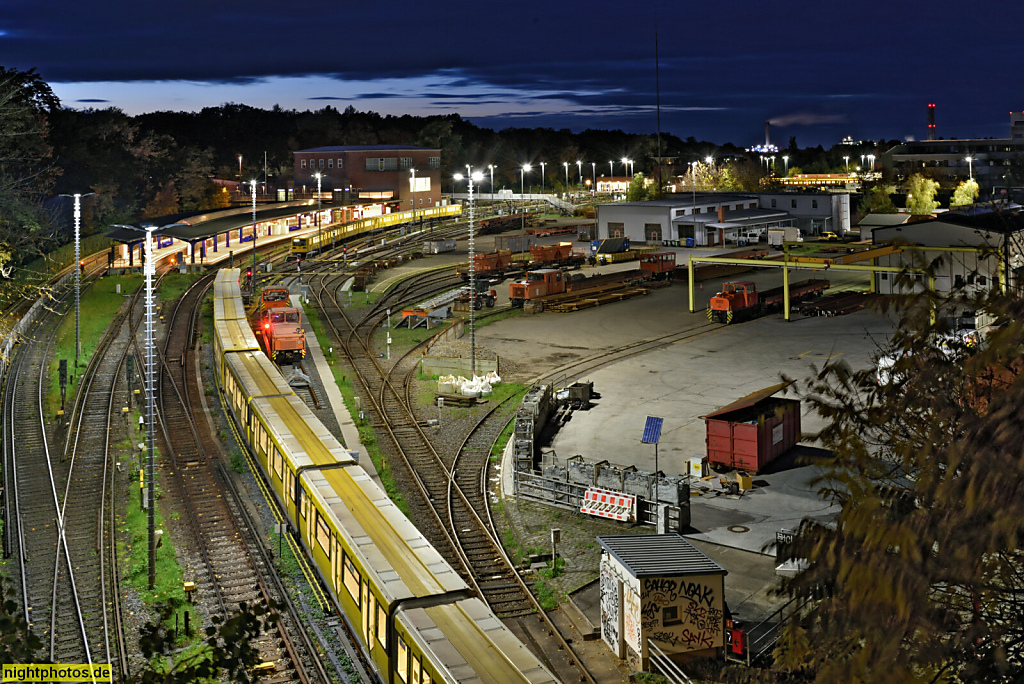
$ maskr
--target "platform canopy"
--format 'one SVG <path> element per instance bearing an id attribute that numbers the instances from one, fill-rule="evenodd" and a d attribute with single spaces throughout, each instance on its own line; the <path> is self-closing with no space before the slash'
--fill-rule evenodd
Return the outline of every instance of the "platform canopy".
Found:
<path id="1" fill-rule="evenodd" d="M 250 207 L 238 207 L 215 212 L 180 214 L 157 218 L 135 226 L 115 225 L 107 236 L 116 241 L 127 243 L 137 242 L 144 233 L 148 225 L 155 226 L 154 234 L 163 237 L 170 237 L 189 242 L 208 238 L 252 225 L 252 211 Z M 256 222 L 274 221 L 303 214 L 314 209 L 316 205 L 315 200 L 304 200 L 299 202 L 276 203 L 271 206 L 257 207 Z M 326 202 L 322 205 L 329 209 L 332 205 Z"/>

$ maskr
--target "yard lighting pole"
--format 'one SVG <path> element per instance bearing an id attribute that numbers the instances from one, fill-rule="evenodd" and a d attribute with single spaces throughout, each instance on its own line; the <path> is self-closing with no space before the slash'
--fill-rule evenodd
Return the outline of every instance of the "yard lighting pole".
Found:
<path id="1" fill-rule="evenodd" d="M 849 157 L 848 155 L 843 157 L 845 161 L 845 166 L 846 172 L 848 175 L 849 171 Z"/>
<path id="2" fill-rule="evenodd" d="M 147 451 L 148 459 L 146 467 L 148 516 L 147 520 L 148 540 L 148 586 L 150 590 L 155 589 L 156 569 L 155 498 L 155 456 L 156 380 L 154 323 L 153 277 L 155 273 L 155 265 L 152 241 L 153 227 L 149 225 L 146 229 L 146 251 L 144 267 L 145 281 L 145 339 L 146 361 L 146 407 Z"/>
<path id="3" fill-rule="evenodd" d="M 546 162 L 540 161 L 541 171 L 542 191 L 541 195 L 545 193 L 545 170 Z"/>
<path id="4" fill-rule="evenodd" d="M 973 181 L 973 159 L 971 156 L 967 156 L 965 159 L 969 164 L 969 180 Z M 76 236 L 77 234 L 77 221 L 76 223 Z M 76 254 L 76 260 L 77 258 L 77 252 Z M 77 213 L 76 216 L 77 218 Z"/>
<path id="5" fill-rule="evenodd" d="M 315 175 L 317 182 L 318 209 L 316 218 L 318 237 L 318 255 L 322 253 L 323 249 L 322 232 L 322 218 L 321 214 L 322 208 L 321 192 L 322 174 L 318 171 Z M 254 205 L 254 249 L 255 247 L 255 194 L 253 195 Z M 253 189 L 253 193 L 255 193 L 255 186 Z"/>
<path id="6" fill-rule="evenodd" d="M 582 177 L 582 161 L 578 160 L 574 163 L 576 163 L 578 170 L 578 186 L 582 189 L 583 184 Z"/>
<path id="7" fill-rule="evenodd" d="M 472 173 L 471 168 L 468 177 L 469 233 L 468 249 L 469 253 L 469 297 L 471 364 L 471 373 L 475 377 L 476 368 L 475 359 L 475 313 L 477 297 L 475 270 L 475 245 L 474 206 L 473 197 L 474 181 L 480 182 L 483 178 L 483 174 L 479 172 Z M 456 181 L 464 179 L 462 174 L 455 174 Z"/>
<path id="8" fill-rule="evenodd" d="M 614 161 L 610 159 L 609 163 L 610 167 L 609 188 L 609 192 L 611 192 L 611 190 L 613 179 L 613 169 Z M 613 196 L 613 201 L 614 199 L 614 194 Z"/>
<path id="9" fill-rule="evenodd" d="M 788 177 L 788 162 L 789 156 L 784 154 L 783 158 L 785 166 L 785 177 Z"/>
<path id="10" fill-rule="evenodd" d="M 251 186 L 252 213 L 253 227 L 253 234 L 252 263 L 253 277 L 250 285 L 253 292 L 254 290 L 256 271 L 256 243 L 257 239 L 256 202 L 256 190 L 258 181 L 254 180 L 248 182 Z M 318 186 L 319 188 L 319 179 Z"/>
<path id="11" fill-rule="evenodd" d="M 567 161 L 562 163 L 565 170 L 566 184 L 565 183 L 566 189 L 567 194 L 569 190 L 569 173 L 568 169 L 569 165 Z"/>
<path id="12" fill-rule="evenodd" d="M 873 173 L 873 168 L 875 157 L 875 155 L 868 154 L 867 158 L 869 162 L 869 171 Z"/>
<path id="13" fill-rule="evenodd" d="M 72 197 L 74 201 L 73 217 L 74 225 L 74 242 L 75 246 L 74 253 L 75 285 L 75 314 L 76 348 L 75 367 L 78 368 L 81 352 L 80 329 L 80 292 L 81 276 L 80 235 L 81 209 L 81 198 L 96 193 L 85 193 L 87 194 L 61 195 L 67 197 Z"/>
<path id="14" fill-rule="evenodd" d="M 596 194 L 596 162 L 591 162 L 592 168 L 593 187 L 592 191 Z"/>
<path id="15" fill-rule="evenodd" d="M 521 200 L 522 204 L 521 209 L 521 226 L 523 237 L 523 251 L 525 254 L 525 180 L 524 182 L 525 173 L 531 171 L 531 167 L 529 164 L 525 164 L 520 168 L 521 178 Z"/>
<path id="16" fill-rule="evenodd" d="M 494 186 L 493 181 L 494 169 L 494 165 L 488 165 L 490 176 L 490 189 L 491 201 L 493 206 L 494 198 Z M 490 211 L 493 213 L 495 208 L 492 206 Z"/>
<path id="17" fill-rule="evenodd" d="M 415 212 L 416 206 L 416 173 L 414 168 L 409 170 L 411 174 L 412 196 L 412 208 L 413 214 L 412 216 L 413 220 L 412 222 L 415 226 L 415 220 L 416 216 Z"/>

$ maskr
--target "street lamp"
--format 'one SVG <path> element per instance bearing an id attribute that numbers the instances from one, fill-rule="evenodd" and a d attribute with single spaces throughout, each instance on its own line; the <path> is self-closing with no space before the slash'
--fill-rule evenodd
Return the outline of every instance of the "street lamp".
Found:
<path id="1" fill-rule="evenodd" d="M 469 258 L 469 303 L 470 325 L 471 363 L 471 372 L 475 378 L 476 367 L 475 362 L 475 314 L 477 298 L 475 271 L 475 241 L 474 218 L 473 185 L 474 181 L 480 182 L 484 176 L 479 172 L 472 172 L 470 167 L 468 175 L 469 238 L 468 244 Z M 462 174 L 456 174 L 454 179 L 458 181 L 464 178 Z"/>
<path id="2" fill-rule="evenodd" d="M 592 168 L 592 177 L 593 181 L 592 188 L 592 193 L 596 194 L 596 162 L 591 162 Z"/>
<path id="3" fill-rule="evenodd" d="M 578 168 L 578 185 L 582 188 L 583 183 L 582 178 L 582 161 L 578 160 L 577 159 L 576 164 Z"/>
<path id="4" fill-rule="evenodd" d="M 845 161 L 845 166 L 847 175 L 849 172 L 849 157 L 848 155 L 843 157 Z"/>
<path id="5" fill-rule="evenodd" d="M 875 157 L 875 155 L 868 154 L 867 157 L 869 164 L 869 171 L 873 173 L 873 168 Z"/>
<path id="6" fill-rule="evenodd" d="M 318 172 L 314 175 L 317 181 L 317 187 L 318 209 L 316 216 L 316 220 L 318 239 L 318 247 L 317 251 L 318 255 L 322 254 L 323 249 L 322 232 L 322 219 L 321 212 L 322 208 L 321 195 L 322 173 Z M 254 246 L 255 244 L 255 202 L 254 204 Z M 255 187 L 253 191 L 255 193 Z"/>
<path id="7" fill-rule="evenodd" d="M 412 206 L 412 222 L 415 226 L 416 214 L 415 212 L 416 208 L 416 173 L 414 168 L 410 169 L 411 174 Z"/>
<path id="8" fill-rule="evenodd" d="M 788 162 L 789 156 L 784 154 L 783 158 L 785 167 L 785 176 L 788 177 Z"/>
<path id="9" fill-rule="evenodd" d="M 569 190 L 569 173 L 568 169 L 569 165 L 567 161 L 563 163 L 565 171 L 566 182 L 565 184 L 566 190 L 567 194 Z"/>
<path id="10" fill-rule="evenodd" d="M 256 250 L 257 232 L 256 209 L 256 190 L 258 181 L 252 180 L 246 183 L 251 185 L 252 214 L 253 226 L 253 233 L 252 240 L 253 244 L 252 253 L 252 264 L 253 276 L 250 285 L 251 290 L 254 291 L 256 267 Z"/>
<path id="11" fill-rule="evenodd" d="M 965 159 L 969 164 L 969 179 L 973 181 L 973 159 L 971 156 L 967 156 Z"/>
<path id="12" fill-rule="evenodd" d="M 544 188 L 545 182 L 544 173 L 546 162 L 540 161 L 541 170 L 542 192 L 541 194 L 544 194 Z"/>
<path id="13" fill-rule="evenodd" d="M 771 170 L 771 174 L 769 175 L 774 175 L 774 171 L 775 167 L 774 168 L 775 160 L 775 156 L 773 155 L 769 157 L 771 166 L 770 165 Z"/>
<path id="14" fill-rule="evenodd" d="M 239 166 L 239 180 L 241 179 L 242 167 L 242 161 L 243 157 L 240 153 L 238 156 Z"/>
<path id="15" fill-rule="evenodd" d="M 525 244 L 526 240 L 525 235 L 525 180 L 524 182 L 525 173 L 531 171 L 531 167 L 529 164 L 525 164 L 520 167 L 521 179 L 521 200 L 522 204 L 521 209 L 521 226 L 523 237 L 522 251 L 525 253 Z"/>
<path id="16" fill-rule="evenodd" d="M 611 192 L 612 185 L 613 179 L 613 169 L 614 161 L 610 159 L 609 163 L 610 167 L 609 186 L 609 192 Z M 613 196 L 613 202 L 614 200 L 614 194 Z"/>
<path id="17" fill-rule="evenodd" d="M 493 205 L 494 198 L 493 187 L 493 183 L 494 165 L 487 165 L 490 173 L 490 186 L 491 202 Z M 492 205 L 491 210 L 493 214 L 494 209 Z"/>

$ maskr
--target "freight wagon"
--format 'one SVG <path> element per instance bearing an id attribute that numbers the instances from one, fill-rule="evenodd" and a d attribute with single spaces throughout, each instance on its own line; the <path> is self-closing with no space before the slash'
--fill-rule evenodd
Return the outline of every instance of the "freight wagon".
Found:
<path id="1" fill-rule="evenodd" d="M 574 251 L 573 242 L 561 242 L 556 244 L 542 245 L 535 245 L 530 247 L 530 252 L 533 259 L 531 266 L 546 267 L 554 267 L 558 266 L 579 268 L 585 260 L 584 254 Z"/>
<path id="2" fill-rule="evenodd" d="M 224 404 L 242 440 L 257 462 L 274 496 L 289 520 L 290 528 L 353 634 L 358 636 L 362 650 L 381 682 L 427 684 L 461 681 L 555 683 L 554 677 L 473 591 L 289 387 L 278 369 L 260 350 L 246 319 L 237 317 L 240 304 L 239 269 L 223 269 L 214 284 L 216 374 Z"/>
<path id="3" fill-rule="evenodd" d="M 648 259 L 642 261 L 640 269 L 595 275 L 590 277 L 580 274 L 571 275 L 560 269 L 540 269 L 527 272 L 524 279 L 510 284 L 509 289 L 510 306 L 521 307 L 527 301 L 534 301 L 548 296 L 570 292 L 582 292 L 607 285 L 636 283 L 652 280 L 666 280 L 675 268 L 675 252 L 663 252 L 651 254 Z"/>
<path id="4" fill-rule="evenodd" d="M 706 314 L 710 321 L 728 324 L 733 322 L 751 318 L 767 313 L 780 310 L 784 304 L 784 287 L 779 287 L 758 293 L 754 283 L 750 281 L 739 281 L 724 284 L 721 291 L 712 297 Z M 791 302 L 819 295 L 830 286 L 829 281 L 821 279 L 809 279 L 790 284 L 789 290 Z"/>

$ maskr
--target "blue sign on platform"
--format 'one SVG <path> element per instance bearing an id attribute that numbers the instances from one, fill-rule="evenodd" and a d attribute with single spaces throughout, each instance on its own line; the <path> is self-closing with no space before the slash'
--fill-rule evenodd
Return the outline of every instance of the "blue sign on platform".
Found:
<path id="1" fill-rule="evenodd" d="M 646 422 L 641 443 L 657 444 L 659 441 L 663 422 L 663 418 L 647 416 Z"/>

